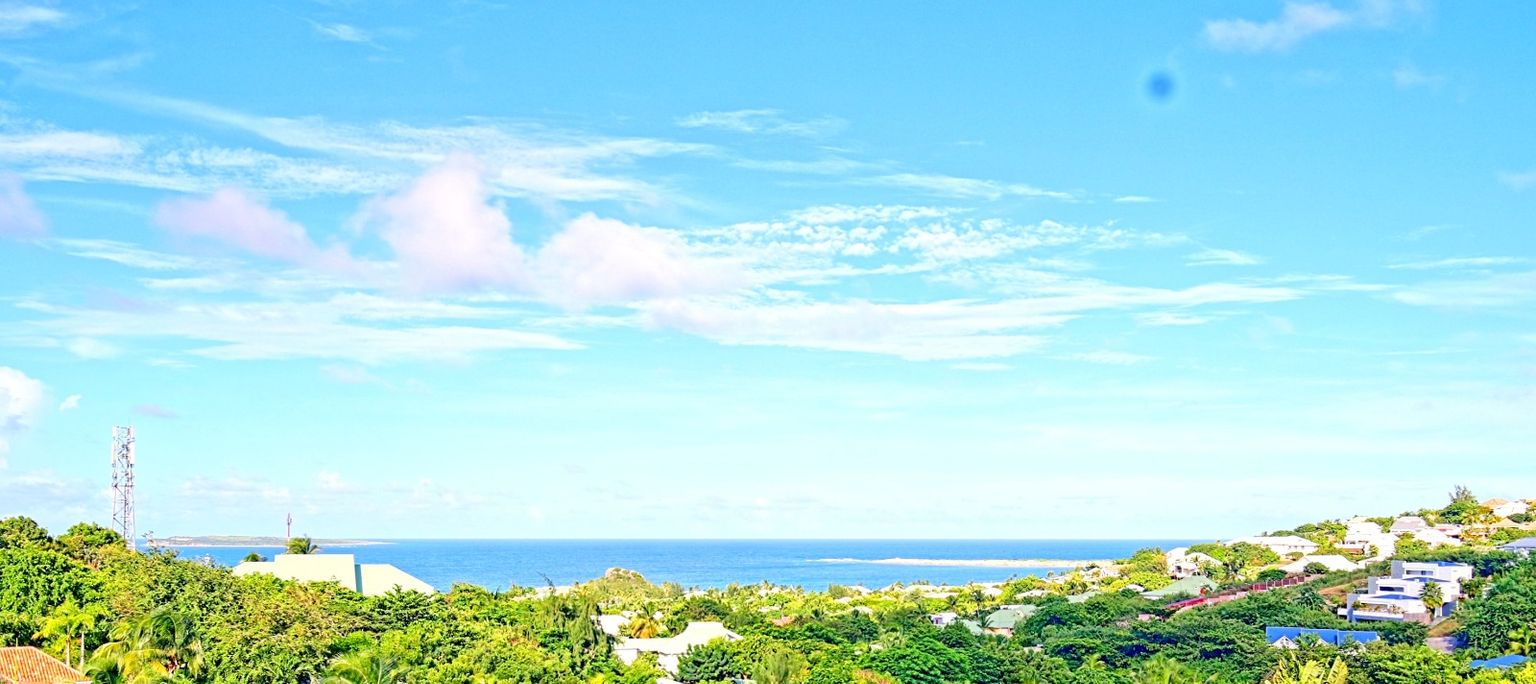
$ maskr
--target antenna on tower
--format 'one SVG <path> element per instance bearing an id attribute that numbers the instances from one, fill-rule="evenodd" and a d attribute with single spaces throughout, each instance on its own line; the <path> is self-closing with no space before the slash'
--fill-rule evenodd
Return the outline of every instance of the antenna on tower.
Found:
<path id="1" fill-rule="evenodd" d="M 292 539 L 292 533 L 291 531 L 293 519 L 291 513 L 288 513 L 286 519 L 286 531 L 287 539 Z"/>
<path id="2" fill-rule="evenodd" d="M 135 445 L 134 428 L 130 426 L 115 426 L 112 430 L 112 444 L 111 453 L 112 475 L 111 483 L 112 497 L 112 520 L 113 526 L 123 539 L 128 549 L 132 551 L 136 549 L 134 499 L 134 479 Z"/>

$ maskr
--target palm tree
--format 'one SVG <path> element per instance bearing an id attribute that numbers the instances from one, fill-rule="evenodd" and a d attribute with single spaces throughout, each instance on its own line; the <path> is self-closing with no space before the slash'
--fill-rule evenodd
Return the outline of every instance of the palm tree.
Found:
<path id="1" fill-rule="evenodd" d="M 1346 684 L 1348 677 L 1348 668 L 1342 659 L 1336 657 L 1331 666 L 1325 669 L 1323 664 L 1319 662 L 1298 663 L 1293 654 L 1288 662 L 1283 662 L 1264 680 L 1264 684 Z"/>
<path id="2" fill-rule="evenodd" d="M 1206 684 L 1217 681 L 1216 675 L 1204 676 L 1188 666 L 1160 654 L 1145 661 L 1133 677 L 1134 684 Z"/>
<path id="3" fill-rule="evenodd" d="M 631 618 L 624 626 L 624 631 L 627 636 L 638 638 L 653 638 L 660 634 L 662 626 L 649 612 L 641 611 Z"/>
<path id="4" fill-rule="evenodd" d="M 244 562 L 265 562 L 267 559 L 259 553 L 253 552 L 246 555 L 242 560 Z"/>
<path id="5" fill-rule="evenodd" d="M 1438 617 L 1440 609 L 1445 605 L 1446 601 L 1441 585 L 1437 582 L 1427 582 L 1423 588 L 1419 597 L 1421 602 L 1429 609 L 1432 617 Z"/>
<path id="6" fill-rule="evenodd" d="M 85 639 L 87 634 L 96 629 L 99 620 L 107 614 L 102 605 L 92 604 L 82 607 L 71 596 L 49 616 L 41 629 L 33 638 L 61 640 L 64 646 L 65 662 L 70 663 L 74 662 L 73 653 L 78 653 L 79 667 L 83 670 L 86 665 Z M 72 648 L 78 638 L 78 651 Z"/>
<path id="7" fill-rule="evenodd" d="M 323 684 L 398 684 L 401 680 L 401 669 L 393 659 L 382 655 L 372 649 L 341 656 L 332 662 L 323 680 Z"/>
<path id="8" fill-rule="evenodd" d="M 1508 654 L 1529 656 L 1536 655 L 1536 624 L 1522 628 L 1510 631 L 1508 635 L 1510 641 L 1508 647 Z"/>
<path id="9" fill-rule="evenodd" d="M 92 670 L 100 675 L 95 681 L 120 681 L 126 684 L 147 684 L 173 678 L 179 673 L 195 676 L 201 672 L 203 663 L 202 643 L 196 634 L 195 625 L 190 617 L 165 606 L 134 620 L 121 622 L 112 629 L 111 640 L 96 650 Z"/>
<path id="10" fill-rule="evenodd" d="M 753 681 L 759 684 L 789 684 L 805 667 L 806 663 L 797 653 L 776 649 L 767 653 L 753 671 Z"/>
<path id="11" fill-rule="evenodd" d="M 306 555 L 320 552 L 320 547 L 314 544 L 312 539 L 307 537 L 295 537 L 288 540 L 286 549 L 288 554 Z"/>

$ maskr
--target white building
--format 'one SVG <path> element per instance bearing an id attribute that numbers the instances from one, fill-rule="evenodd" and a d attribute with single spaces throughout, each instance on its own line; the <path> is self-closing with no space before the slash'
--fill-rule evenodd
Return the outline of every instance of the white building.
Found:
<path id="1" fill-rule="evenodd" d="M 1412 533 L 1426 529 L 1430 527 L 1426 521 L 1421 517 L 1417 516 L 1400 516 L 1393 523 L 1389 531 L 1396 536 L 1405 533 Z"/>
<path id="2" fill-rule="evenodd" d="M 940 612 L 928 616 L 933 625 L 939 627 L 944 627 L 958 620 L 959 618 L 958 614 L 953 612 Z"/>
<path id="3" fill-rule="evenodd" d="M 1353 621 L 1407 621 L 1428 623 L 1452 613 L 1461 595 L 1461 583 L 1473 577 L 1473 567 L 1464 564 L 1445 562 L 1415 562 L 1393 561 L 1391 577 L 1371 577 L 1365 594 L 1349 594 L 1345 607 L 1339 609 L 1338 614 Z M 1440 586 L 1443 604 L 1437 611 L 1431 611 L 1421 599 L 1425 587 L 1434 583 Z"/>
<path id="4" fill-rule="evenodd" d="M 1283 556 L 1294 553 L 1309 554 L 1316 552 L 1320 546 L 1315 542 L 1295 535 L 1286 535 L 1282 536 L 1261 536 L 1243 537 L 1231 540 L 1226 544 L 1231 545 L 1239 543 L 1246 543 L 1264 547 L 1269 549 L 1275 553 Z"/>
<path id="5" fill-rule="evenodd" d="M 1201 552 L 1190 552 L 1187 547 L 1177 547 L 1165 553 L 1168 576 L 1179 579 L 1202 573 L 1205 567 L 1214 567 L 1222 564 L 1213 557 Z"/>
<path id="6" fill-rule="evenodd" d="M 679 634 L 669 637 L 647 638 L 626 638 L 614 647 L 614 655 L 627 666 L 633 664 L 641 653 L 654 653 L 657 657 L 658 665 L 668 673 L 677 674 L 680 659 L 691 647 L 705 645 L 717 639 L 735 641 L 743 638 L 718 622 L 692 622 Z"/>
<path id="7" fill-rule="evenodd" d="M 1519 500 L 1508 500 L 1496 498 L 1483 501 L 1482 505 L 1490 509 L 1496 515 L 1502 518 L 1507 518 L 1511 516 L 1528 512 L 1530 508 L 1529 504 L 1525 501 Z"/>
<path id="8" fill-rule="evenodd" d="M 304 582 L 334 582 L 366 596 L 381 596 L 396 588 L 428 594 L 436 593 L 432 586 L 390 564 L 357 564 L 353 554 L 276 554 L 272 561 L 243 561 L 232 570 L 238 576 L 262 573 L 283 579 Z"/>
<path id="9" fill-rule="evenodd" d="M 1306 555 L 1288 564 L 1282 566 L 1279 568 L 1289 574 L 1300 574 L 1306 571 L 1307 566 L 1315 563 L 1323 566 L 1329 571 L 1351 571 L 1359 569 L 1361 565 L 1350 560 L 1341 555 L 1331 554 L 1323 555 Z"/>

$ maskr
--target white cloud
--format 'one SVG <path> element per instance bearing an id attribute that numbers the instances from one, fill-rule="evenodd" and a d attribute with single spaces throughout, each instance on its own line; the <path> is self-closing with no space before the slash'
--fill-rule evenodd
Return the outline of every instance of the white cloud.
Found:
<path id="1" fill-rule="evenodd" d="M 1125 195 L 1114 198 L 1113 202 L 1118 203 L 1149 203 L 1159 201 L 1151 196 L 1137 195 Z"/>
<path id="2" fill-rule="evenodd" d="M 488 287 L 526 284 L 523 250 L 512 240 L 511 225 L 499 204 L 492 204 L 479 164 L 468 156 L 455 157 L 421 176 L 405 189 L 372 202 L 361 215 L 364 223 L 377 225 L 399 261 L 403 276 L 411 287 L 422 290 L 482 289 Z"/>
<path id="3" fill-rule="evenodd" d="M 1398 301 L 1406 304 L 1456 309 L 1475 308 L 1508 308 L 1526 306 L 1536 302 L 1536 270 L 1527 272 L 1498 274 L 1479 279 L 1432 282 L 1409 286 L 1397 290 L 1391 296 Z"/>
<path id="4" fill-rule="evenodd" d="M 78 408 L 82 397 L 80 394 L 70 394 L 58 405 L 58 411 L 65 412 L 73 410 Z"/>
<path id="5" fill-rule="evenodd" d="M 113 135 L 91 132 L 46 129 L 40 131 L 26 132 L 0 133 L 0 158 L 14 163 L 43 160 L 61 161 L 119 159 L 138 154 L 142 149 L 138 143 Z"/>
<path id="6" fill-rule="evenodd" d="M 136 405 L 133 409 L 134 413 L 143 416 L 164 419 L 176 419 L 180 415 L 175 411 L 161 405 L 150 403 Z"/>
<path id="7" fill-rule="evenodd" d="M 540 249 L 532 265 L 536 286 L 546 299 L 568 306 L 582 306 L 592 303 L 616 303 L 724 291 L 739 286 L 745 279 L 734 266 L 723 261 L 704 259 L 678 234 L 665 230 L 632 226 L 617 220 L 599 218 L 589 212 L 569 222 Z"/>
<path id="8" fill-rule="evenodd" d="M 25 192 L 20 177 L 11 173 L 0 173 L 0 237 L 28 238 L 41 236 L 47 233 L 48 226 L 45 218 Z"/>
<path id="9" fill-rule="evenodd" d="M 1320 34 L 1354 28 L 1380 29 L 1390 26 L 1400 17 L 1422 11 L 1422 4 L 1417 0 L 1363 0 L 1352 10 L 1342 10 L 1326 2 L 1289 1 L 1284 4 L 1280 16 L 1267 22 L 1244 19 L 1207 20 L 1204 27 L 1204 35 L 1208 43 L 1218 50 L 1255 53 L 1285 51 L 1307 39 Z"/>
<path id="10" fill-rule="evenodd" d="M 1176 326 L 1199 325 L 1209 322 L 1211 318 L 1179 312 L 1159 311 L 1139 314 L 1135 317 L 1140 324 L 1151 326 Z"/>
<path id="11" fill-rule="evenodd" d="M 731 111 L 710 111 L 694 113 L 677 119 L 677 125 L 687 128 L 711 128 L 747 134 L 778 134 L 802 136 L 820 136 L 842 129 L 847 122 L 835 117 L 825 117 L 809 120 L 791 120 L 783 116 L 781 111 L 774 109 L 744 109 Z"/>
<path id="12" fill-rule="evenodd" d="M 100 239 L 58 239 L 49 243 L 59 250 L 77 257 L 103 260 L 134 268 L 149 270 L 188 270 L 197 269 L 220 270 L 234 267 L 231 264 L 149 250 L 129 243 Z"/>
<path id="13" fill-rule="evenodd" d="M 1076 199 L 1072 193 L 1042 189 L 1031 185 L 1019 183 L 1007 183 L 989 180 L 933 174 L 900 173 L 867 178 L 857 181 L 863 184 L 907 188 L 938 196 L 967 199 L 984 199 L 995 200 L 1007 197 L 1045 198 L 1070 201 Z"/>
<path id="14" fill-rule="evenodd" d="M 337 41 L 370 45 L 374 44 L 372 35 L 367 31 L 352 25 L 341 23 L 324 24 L 314 23 L 313 25 L 317 33 L 324 37 Z"/>
<path id="15" fill-rule="evenodd" d="M 65 21 L 69 16 L 54 8 L 34 5 L 14 4 L 0 5 L 0 36 L 20 34 L 32 28 L 59 24 Z"/>
<path id="16" fill-rule="evenodd" d="M 1532 187 L 1536 187 L 1536 170 L 1532 170 L 1521 172 L 1504 172 L 1499 174 L 1499 180 L 1507 186 L 1515 190 L 1524 190 Z"/>
<path id="17" fill-rule="evenodd" d="M 31 427 L 44 394 L 44 384 L 15 368 L 0 366 L 0 432 L 25 430 Z"/>
<path id="18" fill-rule="evenodd" d="M 344 247 L 320 248 L 311 241 L 304 227 L 289 219 L 286 214 L 249 195 L 240 189 L 231 187 L 222 189 L 205 198 L 177 198 L 161 203 L 155 212 L 154 221 L 160 227 L 178 235 L 207 238 L 233 246 L 256 255 L 300 263 L 325 270 L 350 270 L 352 259 Z"/>
<path id="19" fill-rule="evenodd" d="M 1115 365 L 1133 365 L 1150 361 L 1152 357 L 1138 354 L 1116 351 L 1103 350 L 1099 351 L 1070 354 L 1067 358 L 1096 364 Z"/>
<path id="20" fill-rule="evenodd" d="M 951 368 L 968 371 L 979 372 L 1001 372 L 1013 369 L 1013 366 L 1004 363 L 986 362 L 952 363 Z"/>
<path id="21" fill-rule="evenodd" d="M 1408 89 L 1422 87 L 1438 87 L 1445 83 L 1446 77 L 1442 75 L 1425 73 L 1412 64 L 1404 64 L 1395 69 L 1392 74 L 1394 82 L 1400 89 Z"/>
<path id="22" fill-rule="evenodd" d="M 1427 270 L 1442 269 L 1479 269 L 1493 266 L 1516 265 L 1531 263 L 1531 259 L 1522 257 L 1502 256 L 1487 256 L 1483 257 L 1461 257 L 1440 259 L 1436 260 L 1393 264 L 1387 267 L 1394 269 Z"/>
<path id="23" fill-rule="evenodd" d="M 113 358 L 119 355 L 120 350 L 112 345 L 96 339 L 83 337 L 70 340 L 65 344 L 65 348 L 72 354 L 83 359 L 97 360 Z"/>
<path id="24" fill-rule="evenodd" d="M 1225 265 L 1232 266 L 1247 266 L 1262 263 L 1260 259 L 1252 255 L 1234 250 L 1207 248 L 1187 256 L 1186 263 L 1193 266 Z"/>

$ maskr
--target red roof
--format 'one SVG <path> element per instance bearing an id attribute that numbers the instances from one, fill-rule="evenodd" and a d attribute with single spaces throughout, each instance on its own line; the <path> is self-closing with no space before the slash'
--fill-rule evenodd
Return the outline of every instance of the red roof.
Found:
<path id="1" fill-rule="evenodd" d="M 34 647 L 0 647 L 0 684 L 73 684 L 90 681 L 85 675 Z"/>

